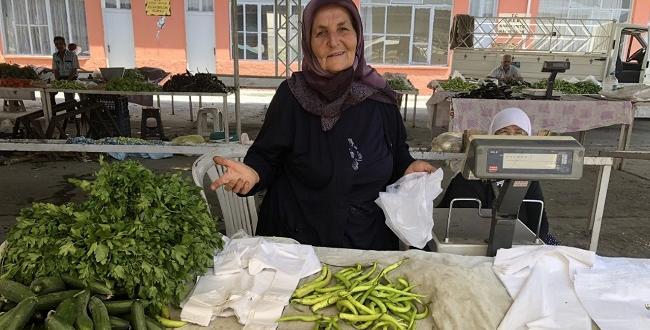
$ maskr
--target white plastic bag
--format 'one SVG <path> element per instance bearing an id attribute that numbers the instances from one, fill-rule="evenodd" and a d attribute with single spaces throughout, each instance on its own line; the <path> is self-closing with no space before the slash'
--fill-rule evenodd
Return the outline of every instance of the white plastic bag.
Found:
<path id="1" fill-rule="evenodd" d="M 426 173 L 422 172 L 409 174 L 401 178 L 396 182 L 386 188 L 386 192 L 381 192 L 375 202 L 381 207 L 385 214 L 387 226 L 397 235 L 400 240 L 411 246 L 422 248 L 432 239 L 433 218 L 433 201 L 442 191 L 441 184 L 444 175 L 441 168 L 433 173 Z"/>

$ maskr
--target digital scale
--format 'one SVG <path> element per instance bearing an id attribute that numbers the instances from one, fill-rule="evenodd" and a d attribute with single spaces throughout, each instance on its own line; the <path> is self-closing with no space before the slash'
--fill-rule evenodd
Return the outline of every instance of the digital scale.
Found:
<path id="1" fill-rule="evenodd" d="M 517 218 L 521 203 L 539 203 L 541 207 L 538 223 L 542 221 L 543 201 L 524 200 L 531 181 L 537 180 L 564 179 L 576 180 L 582 178 L 584 147 L 572 137 L 541 137 L 478 135 L 470 138 L 462 174 L 468 180 L 482 179 L 502 183 L 497 189 L 494 209 L 483 209 L 480 201 L 473 199 L 453 199 L 449 208 L 434 209 L 435 225 L 433 231 L 433 239 L 428 243 L 431 251 L 467 255 L 481 255 L 494 256 L 499 248 L 509 248 L 515 245 L 543 244 L 539 238 L 539 233 L 533 233 Z M 474 200 L 478 208 L 453 208 L 454 202 Z"/>
<path id="2" fill-rule="evenodd" d="M 551 74 L 547 81 L 547 85 L 546 89 L 533 89 L 529 88 L 525 89 L 522 89 L 522 94 L 528 96 L 533 99 L 559 99 L 561 93 L 553 90 L 555 80 L 558 73 L 562 73 L 570 69 L 570 62 L 566 61 L 544 61 L 543 66 L 541 72 L 550 72 Z"/>

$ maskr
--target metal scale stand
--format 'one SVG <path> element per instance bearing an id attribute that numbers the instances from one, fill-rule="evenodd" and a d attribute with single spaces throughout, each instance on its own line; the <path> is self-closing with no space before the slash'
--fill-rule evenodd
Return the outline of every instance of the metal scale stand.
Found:
<path id="1" fill-rule="evenodd" d="M 560 98 L 559 96 L 554 96 L 553 93 L 554 84 L 558 73 L 563 73 L 570 69 L 570 62 L 566 61 L 544 61 L 543 66 L 541 72 L 549 72 L 551 73 L 547 81 L 546 90 L 540 89 L 535 89 L 527 88 L 522 90 L 522 94 L 529 98 L 534 99 L 539 99 L 556 100 Z"/>
<path id="2" fill-rule="evenodd" d="M 436 223 L 433 232 L 433 239 L 429 244 L 431 251 L 466 255 L 481 255 L 494 256 L 499 248 L 509 248 L 515 245 L 543 244 L 539 238 L 539 233 L 532 233 L 518 218 L 518 213 L 521 203 L 540 203 L 543 212 L 543 201 L 524 200 L 531 181 L 555 179 L 580 179 L 582 175 L 584 152 L 584 147 L 571 137 L 531 137 L 509 136 L 473 136 L 469 145 L 462 175 L 467 179 L 482 179 L 494 182 L 504 181 L 497 189 L 496 199 L 493 210 L 485 210 L 477 199 L 477 209 L 453 209 L 453 202 L 468 199 L 455 199 L 448 209 L 434 209 L 434 216 Z M 537 223 L 541 222 L 541 212 Z"/>

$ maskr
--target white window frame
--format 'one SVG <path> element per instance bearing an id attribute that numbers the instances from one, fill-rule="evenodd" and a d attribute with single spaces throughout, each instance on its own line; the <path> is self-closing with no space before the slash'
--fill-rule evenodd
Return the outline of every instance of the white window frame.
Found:
<path id="1" fill-rule="evenodd" d="M 411 66 L 415 65 L 420 66 L 448 66 L 450 63 L 440 64 L 441 63 L 431 64 L 433 33 L 433 23 L 436 9 L 445 10 L 452 10 L 452 6 L 448 5 L 422 4 L 420 0 L 415 3 L 375 3 L 363 4 L 361 5 L 369 10 L 372 18 L 372 8 L 379 7 L 384 7 L 384 20 L 383 31 L 378 33 L 371 30 L 367 33 L 368 29 L 372 29 L 372 24 L 366 24 L 364 21 L 364 39 L 371 40 L 375 37 L 383 37 L 384 39 L 382 52 L 384 55 L 382 62 L 368 62 L 372 64 L 384 65 Z M 422 44 L 420 43 L 414 43 L 415 13 L 416 9 L 429 9 L 429 20 L 427 52 L 427 63 L 413 61 L 413 50 L 414 44 Z M 386 34 L 388 18 L 388 7 L 410 7 L 411 11 L 410 34 Z M 403 37 L 409 36 L 408 63 L 387 63 L 385 58 L 386 50 L 386 37 Z M 371 54 L 373 45 L 369 45 L 368 49 Z"/>
<path id="2" fill-rule="evenodd" d="M 214 4 L 213 0 L 198 0 L 199 2 L 199 10 L 194 10 L 190 9 L 189 4 L 190 6 L 190 1 L 186 0 L 185 3 L 186 12 L 191 12 L 195 13 L 199 12 L 202 13 L 214 13 Z M 205 10 L 204 8 L 206 3 L 212 3 L 212 10 Z"/>
<path id="3" fill-rule="evenodd" d="M 630 23 L 632 16 L 632 10 L 634 1 L 630 0 L 629 3 L 630 8 L 604 8 L 603 5 L 604 0 L 600 0 L 600 6 L 587 9 L 574 4 L 576 0 L 564 0 L 569 4 L 565 7 L 568 9 L 565 15 L 560 18 L 577 18 L 573 16 L 569 16 L 569 13 L 578 10 L 586 10 L 591 13 L 589 19 L 615 19 L 619 23 Z M 594 10 L 610 12 L 609 13 L 610 18 L 594 18 Z M 626 22 L 620 22 L 619 19 L 622 13 L 627 13 L 627 18 Z M 540 0 L 539 5 L 538 12 L 542 12 L 543 8 L 544 1 Z M 613 13 L 617 13 L 616 17 L 612 18 Z M 544 13 L 537 16 L 544 16 Z"/>
<path id="4" fill-rule="evenodd" d="M 37 57 L 44 56 L 48 56 L 55 51 L 55 47 L 53 44 L 54 33 L 53 29 L 51 13 L 51 5 L 50 0 L 44 0 L 46 7 L 46 15 L 47 25 L 31 25 L 29 18 L 27 20 L 27 24 L 13 24 L 14 36 L 17 36 L 17 31 L 16 26 L 27 26 L 28 30 L 30 54 L 14 53 L 9 54 L 7 48 L 7 40 L 5 40 L 4 21 L 4 14 L 2 10 L 2 6 L 0 6 L 0 31 L 3 43 L 3 54 L 11 56 L 33 56 Z M 48 30 L 48 37 L 51 42 L 49 44 L 50 50 L 50 54 L 34 54 L 34 49 L 33 45 L 32 32 L 31 27 L 33 26 L 43 27 L 47 26 Z M 68 34 L 63 36 L 66 40 L 72 40 L 72 33 L 70 15 L 70 10 L 69 0 L 65 0 L 66 8 L 66 21 L 68 28 Z M 29 15 L 29 2 L 22 0 L 1 0 L 4 1 L 9 1 L 9 5 L 11 8 L 14 21 L 16 20 L 14 4 L 14 1 L 25 1 L 26 15 Z M 79 56 L 85 58 L 89 58 L 91 55 Z M 87 28 L 87 21 L 86 23 L 86 30 Z"/>
<path id="5" fill-rule="evenodd" d="M 243 6 L 243 19 L 241 23 L 244 31 L 237 30 L 236 33 L 243 33 L 243 38 L 238 38 L 239 43 L 240 42 L 246 47 L 247 33 L 257 33 L 257 46 L 262 45 L 262 34 L 267 33 L 267 43 L 270 39 L 267 32 L 262 32 L 262 14 L 261 12 L 262 6 L 272 6 L 274 17 L 276 13 L 276 9 L 274 1 L 264 0 L 243 0 L 241 1 L 237 1 L 237 6 Z M 257 31 L 246 31 L 246 12 L 245 10 L 246 6 L 257 6 Z M 271 54 L 267 48 L 267 59 L 262 58 L 264 52 L 257 52 L 257 58 L 246 58 L 246 49 L 244 49 L 244 56 L 239 58 L 241 60 L 252 60 L 269 61 L 274 60 L 275 54 Z M 238 52 L 232 56 L 239 56 L 239 45 L 233 45 Z M 269 23 L 267 22 L 267 27 Z"/>
<path id="6" fill-rule="evenodd" d="M 102 8 L 106 9 L 117 10 L 131 10 L 132 8 L 132 1 L 130 0 L 115 0 L 116 2 L 116 8 L 106 7 L 106 0 L 102 0 Z M 121 4 L 125 4 L 125 6 L 128 2 L 128 8 L 125 7 L 124 9 Z M 145 0 L 138 0 L 140 1 L 144 1 Z"/>
<path id="7" fill-rule="evenodd" d="M 478 17 L 497 17 L 498 15 L 498 10 L 499 0 L 494 0 L 494 4 L 492 9 L 492 13 L 490 15 L 486 15 L 486 14 L 483 10 L 479 10 L 479 14 Z M 471 11 L 472 5 L 472 3 L 480 3 L 483 1 L 481 0 L 470 0 L 469 3 L 469 14 L 472 15 Z M 483 9 L 482 7 L 479 8 Z"/>

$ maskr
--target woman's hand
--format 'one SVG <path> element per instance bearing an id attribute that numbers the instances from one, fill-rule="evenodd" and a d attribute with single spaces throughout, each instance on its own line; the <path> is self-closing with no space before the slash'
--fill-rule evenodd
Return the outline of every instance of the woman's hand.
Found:
<path id="1" fill-rule="evenodd" d="M 420 160 L 414 160 L 408 167 L 405 171 L 404 175 L 406 175 L 417 172 L 426 172 L 430 173 L 438 169 L 426 161 Z"/>
<path id="2" fill-rule="evenodd" d="M 210 187 L 213 191 L 223 185 L 226 190 L 230 190 L 239 194 L 246 194 L 251 190 L 254 185 L 258 183 L 260 179 L 258 173 L 253 169 L 244 163 L 217 156 L 212 159 L 217 165 L 221 165 L 227 168 L 226 173 L 217 180 L 213 182 Z"/>

